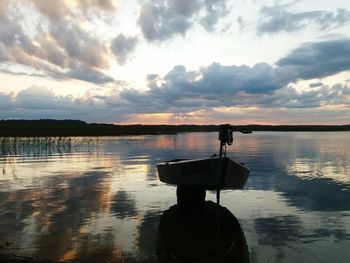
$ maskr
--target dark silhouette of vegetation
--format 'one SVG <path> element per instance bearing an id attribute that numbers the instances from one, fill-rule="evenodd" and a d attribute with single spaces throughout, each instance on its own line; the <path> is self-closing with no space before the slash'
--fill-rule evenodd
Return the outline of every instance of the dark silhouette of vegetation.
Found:
<path id="1" fill-rule="evenodd" d="M 210 131 L 216 131 L 219 126 L 209 125 L 143 125 L 139 124 L 133 125 L 124 125 L 102 124 L 93 123 L 89 124 L 83 121 L 75 120 L 0 120 L 0 136 L 48 136 L 108 136 L 131 135 L 163 134 L 171 134 L 181 132 L 188 132 L 201 131 L 205 132 Z"/>
<path id="2" fill-rule="evenodd" d="M 310 132 L 315 131 L 350 131 L 350 124 L 348 125 L 250 125 L 238 126 L 236 127 L 241 127 L 242 130 L 261 131 L 291 131 L 295 132 L 304 131 Z"/>
<path id="3" fill-rule="evenodd" d="M 219 130 L 219 125 L 144 125 L 140 124 L 130 125 L 123 125 L 103 124 L 93 123 L 89 124 L 83 121 L 77 120 L 57 120 L 44 119 L 40 120 L 0 120 L 0 136 L 5 137 L 10 137 L 28 136 L 32 137 L 47 136 L 110 136 L 133 135 L 164 134 L 173 134 L 183 132 L 210 132 Z M 350 125 L 236 125 L 237 129 L 243 130 L 260 131 L 350 131 Z"/>

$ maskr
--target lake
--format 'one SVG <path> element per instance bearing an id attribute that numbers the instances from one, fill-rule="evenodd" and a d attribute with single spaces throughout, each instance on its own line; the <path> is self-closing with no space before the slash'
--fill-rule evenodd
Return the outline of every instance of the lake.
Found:
<path id="1" fill-rule="evenodd" d="M 157 162 L 178 158 L 206 158 L 219 151 L 218 133 L 183 133 L 175 135 L 162 135 L 55 139 L 13 139 L 3 144 L 0 156 L 0 254 L 11 253 L 40 259 L 63 260 L 76 260 L 82 262 L 157 262 L 155 251 L 156 236 L 162 213 L 176 203 L 176 187 L 159 182 L 156 167 Z M 249 135 L 235 134 L 234 144 L 226 149 L 228 156 L 237 161 L 245 163 L 252 171 L 244 190 L 227 190 L 221 192 L 221 205 L 231 211 L 238 220 L 248 245 L 250 262 L 349 262 L 350 250 L 350 132 L 257 132 Z M 207 191 L 207 200 L 215 201 L 215 193 Z"/>

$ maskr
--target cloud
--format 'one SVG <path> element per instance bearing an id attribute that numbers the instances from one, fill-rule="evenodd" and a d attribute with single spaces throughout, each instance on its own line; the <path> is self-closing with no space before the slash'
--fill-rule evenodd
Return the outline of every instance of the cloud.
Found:
<path id="1" fill-rule="evenodd" d="M 15 95 L 0 94 L 0 102 L 9 107 L 0 111 L 0 118 L 25 118 L 30 115 L 45 118 L 73 118 L 100 122 L 103 115 L 103 121 L 109 121 L 113 122 L 126 120 L 131 116 L 143 114 L 150 114 L 165 113 L 182 118 L 192 118 L 191 114 L 214 120 L 225 117 L 239 119 L 243 111 L 255 116 L 264 115 L 264 111 L 269 109 L 277 112 L 283 109 L 287 109 L 297 114 L 306 109 L 311 113 L 313 108 L 320 110 L 324 107 L 334 107 L 334 111 L 345 112 L 340 109 L 348 109 L 350 104 L 350 86 L 346 82 L 328 86 L 319 81 L 313 82 L 310 89 L 301 91 L 294 88 L 294 84 L 301 80 L 313 80 L 350 70 L 350 65 L 345 56 L 349 53 L 349 39 L 316 42 L 312 43 L 306 43 L 295 49 L 272 65 L 264 63 L 258 63 L 252 66 L 243 65 L 239 66 L 226 66 L 219 63 L 214 63 L 196 70 L 189 70 L 183 65 L 176 66 L 165 75 L 151 74 L 147 76 L 148 90 L 139 90 L 121 83 L 122 89 L 118 85 L 96 94 L 88 93 L 80 98 L 73 98 L 69 96 L 58 96 L 48 89 L 41 87 L 31 87 L 22 91 Z M 69 72 L 65 74 L 76 74 L 71 78 L 84 79 L 98 83 L 100 76 L 94 72 L 89 72 L 90 68 Z M 230 108 L 240 107 L 240 113 L 230 111 Z M 227 112 L 217 112 L 217 110 L 226 108 Z M 248 109 L 254 107 L 255 113 Z M 101 79 L 101 83 L 108 81 Z"/>
<path id="2" fill-rule="evenodd" d="M 277 61 L 275 66 L 264 63 L 258 63 L 253 66 L 226 66 L 216 63 L 203 67 L 196 71 L 189 71 L 182 65 L 176 66 L 163 77 L 153 74 L 147 77 L 149 91 L 141 91 L 130 89 L 123 90 L 119 95 L 122 101 L 126 101 L 136 108 L 132 110 L 146 113 L 165 112 L 183 113 L 216 107 L 250 106 L 276 108 L 313 108 L 325 105 L 336 105 L 349 104 L 349 97 L 345 96 L 349 91 L 348 85 L 340 84 L 330 87 L 319 84 L 312 90 L 302 92 L 298 91 L 290 85 L 299 81 L 330 76 L 350 69 L 350 63 L 348 59 L 350 40 L 344 39 L 310 43 L 306 43 L 295 49 L 284 57 Z"/>
<path id="3" fill-rule="evenodd" d="M 44 87 L 34 86 L 23 90 L 16 95 L 10 94 L 0 94 L 0 119 L 23 118 L 34 118 L 81 119 L 90 122 L 119 122 L 126 121 L 135 116 L 147 114 L 162 113 L 168 113 L 175 119 L 189 119 L 192 124 L 195 117 L 213 122 L 228 119 L 244 120 L 250 115 L 257 119 L 278 119 L 282 116 L 292 118 L 299 114 L 311 114 L 316 117 L 322 114 L 327 114 L 334 119 L 330 112 L 322 111 L 322 106 L 333 106 L 337 116 L 341 114 L 343 120 L 350 103 L 350 89 L 348 85 L 340 83 L 332 86 L 323 86 L 301 92 L 289 86 L 267 93 L 246 93 L 241 91 L 234 93 L 219 93 L 214 89 L 201 95 L 200 92 L 182 90 L 178 92 L 172 92 L 161 87 L 142 92 L 134 89 L 125 89 L 121 92 L 117 87 L 104 95 L 96 95 L 88 93 L 78 99 L 70 96 L 57 96 L 50 90 Z M 240 111 L 230 111 L 231 107 L 239 107 Z M 186 73 L 181 67 L 175 70 Z M 220 112 L 215 109 L 229 109 Z"/>
<path id="4" fill-rule="evenodd" d="M 10 65 L 22 65 L 27 66 L 43 75 L 50 76 L 56 78 L 74 78 L 99 84 L 114 81 L 113 77 L 107 76 L 105 72 L 109 69 L 111 56 L 111 52 L 108 40 L 102 39 L 93 32 L 85 27 L 80 21 L 82 16 L 84 16 L 84 10 L 90 14 L 93 12 L 112 10 L 112 1 L 74 1 L 69 3 L 66 1 L 55 1 L 55 3 L 31 0 L 25 3 L 25 6 L 14 2 L 2 1 L 0 5 L 1 18 L 0 31 L 0 63 L 7 63 Z M 25 9 L 31 10 L 34 14 L 33 17 L 28 17 L 27 13 L 23 11 Z M 28 28 L 23 28 L 30 19 L 32 25 Z M 37 16 L 38 22 L 32 18 Z M 14 10 L 20 11 L 17 14 Z"/>
<path id="5" fill-rule="evenodd" d="M 52 21 L 58 21 L 66 18 L 71 12 L 68 5 L 66 1 L 59 0 L 55 1 L 54 1 L 53 1 L 31 0 L 31 1 L 38 11 Z"/>
<path id="6" fill-rule="evenodd" d="M 35 6 L 38 11 L 52 21 L 57 21 L 66 19 L 69 16 L 76 16 L 77 10 L 83 15 L 87 17 L 90 15 L 95 14 L 99 12 L 111 12 L 116 10 L 117 4 L 112 0 L 77 0 L 69 1 L 61 0 L 51 1 L 33 0 L 29 1 Z"/>
<path id="7" fill-rule="evenodd" d="M 10 95 L 5 94 L 0 92 L 0 110 L 4 110 L 8 109 L 7 110 L 12 108 L 13 107 L 13 103 L 12 96 Z"/>
<path id="8" fill-rule="evenodd" d="M 259 238 L 257 242 L 261 245 L 269 245 L 275 247 L 284 247 L 288 246 L 292 241 L 296 242 L 307 238 L 305 231 L 302 226 L 302 222 L 297 216 L 293 215 L 289 215 L 285 216 L 279 216 L 267 218 L 255 218 L 255 228 Z"/>
<path id="9" fill-rule="evenodd" d="M 68 97 L 57 96 L 51 91 L 45 87 L 37 86 L 32 86 L 19 92 L 15 98 L 15 105 L 16 107 L 28 110 L 41 110 L 45 109 L 49 110 L 58 109 L 70 110 L 70 109 L 74 108 L 74 101 L 71 97 L 67 96 Z"/>
<path id="10" fill-rule="evenodd" d="M 324 30 L 336 28 L 344 25 L 350 23 L 350 11 L 345 9 L 338 9 L 334 12 L 330 11 L 311 11 L 295 13 L 291 12 L 287 10 L 290 5 L 280 5 L 276 4 L 273 6 L 265 6 L 260 10 L 261 22 L 258 24 L 257 29 L 258 34 L 273 34 L 281 32 L 292 32 L 303 29 L 307 26 L 312 25 L 316 25 L 320 30 Z"/>
<path id="11" fill-rule="evenodd" d="M 314 108 L 329 105 L 346 105 L 350 103 L 350 98 L 345 95 L 349 92 L 349 87 L 343 84 L 339 83 L 332 86 L 320 86 L 316 89 L 309 90 L 301 92 L 296 91 L 293 87 L 286 87 L 282 89 L 277 91 L 276 93 L 269 97 L 269 103 L 260 103 L 261 106 L 281 107 L 290 108 Z"/>
<path id="12" fill-rule="evenodd" d="M 227 14 L 226 4 L 226 0 L 195 0 L 191 1 L 183 0 L 157 0 L 155 1 L 146 1 L 141 8 L 138 23 L 141 28 L 144 37 L 150 41 L 162 41 L 170 38 L 176 35 L 183 35 L 198 21 L 207 31 L 212 31 L 221 17 Z"/>
<path id="13" fill-rule="evenodd" d="M 111 44 L 111 48 L 115 55 L 116 55 L 118 63 L 121 65 L 125 64 L 126 61 L 130 53 L 134 51 L 138 41 L 137 37 L 127 37 L 123 34 L 119 34 L 117 37 L 112 40 Z"/>
<path id="14" fill-rule="evenodd" d="M 61 74 L 62 77 L 67 78 L 71 78 L 93 83 L 98 84 L 102 84 L 116 81 L 112 78 L 113 77 L 108 76 L 102 72 L 93 68 L 90 68 L 82 66 L 77 69 L 71 70 L 65 73 L 66 74 Z M 56 74 L 53 76 L 57 77 L 60 75 Z"/>
<path id="15" fill-rule="evenodd" d="M 22 29 L 20 25 L 18 24 L 13 16 L 9 14 L 9 11 L 12 7 L 9 1 L 1 1 L 0 4 L 0 44 L 2 44 L 4 49 L 8 48 L 14 45 L 18 42 L 22 43 L 25 39 L 25 37 Z M 1 52 L 6 53 L 4 50 Z"/>
<path id="16" fill-rule="evenodd" d="M 293 50 L 286 56 L 275 63 L 281 68 L 286 69 L 286 74 L 294 75 L 294 79 L 306 79 L 319 78 L 332 75 L 344 71 L 350 70 L 350 62 L 349 58 L 350 50 L 350 39 L 342 39 L 338 40 L 333 40 L 316 42 L 306 43 Z"/>
<path id="17" fill-rule="evenodd" d="M 181 12 L 181 9 L 176 11 L 176 4 L 179 1 L 155 1 L 153 2 L 147 2 L 142 6 L 138 20 L 140 26 L 143 34 L 146 39 L 150 41 L 159 40 L 164 40 L 171 37 L 176 34 L 183 34 L 191 27 L 190 18 L 192 17 L 192 11 L 193 12 L 197 12 L 198 8 L 196 4 L 198 4 L 197 1 L 186 1 L 188 6 L 187 10 L 191 10 L 191 12 Z M 167 6 L 167 2 L 169 2 L 169 6 Z"/>
<path id="18" fill-rule="evenodd" d="M 280 96 L 284 94 L 278 94 L 279 91 L 300 80 L 307 80 L 315 78 L 320 78 L 342 72 L 350 69 L 350 62 L 347 58 L 347 54 L 350 54 L 350 40 L 345 39 L 308 43 L 304 44 L 290 52 L 289 54 L 277 61 L 275 66 L 264 63 L 258 63 L 253 66 L 224 66 L 218 63 L 214 63 L 206 67 L 202 67 L 197 71 L 187 71 L 185 67 L 181 65 L 176 66 L 162 78 L 157 75 L 148 75 L 148 82 L 149 91 L 145 92 L 130 91 L 126 90 L 120 96 L 130 101 L 134 100 L 146 107 L 142 102 L 152 98 L 155 104 L 173 106 L 170 110 L 178 111 L 192 106 L 192 108 L 200 107 L 227 106 L 249 104 L 253 104 L 262 105 L 267 98 L 273 99 L 275 104 L 279 102 L 272 96 L 276 93 Z M 297 101 L 301 99 L 307 104 L 304 105 L 313 106 L 310 102 L 306 103 L 306 93 L 303 98 L 295 94 L 290 94 Z M 283 104 L 293 106 L 300 104 L 283 101 Z"/>
<path id="19" fill-rule="evenodd" d="M 204 27 L 207 31 L 213 31 L 215 26 L 218 22 L 220 18 L 228 14 L 228 12 L 226 4 L 226 0 L 205 0 L 204 3 L 206 13 L 203 18 L 200 19 L 200 22 Z"/>
<path id="20" fill-rule="evenodd" d="M 292 81 L 292 79 L 287 75 L 281 73 L 281 69 L 272 67 L 271 65 L 264 63 L 258 63 L 251 67 L 247 66 L 222 66 L 218 64 L 213 64 L 202 70 L 203 78 L 201 81 L 202 85 L 206 85 L 209 87 L 215 87 L 227 93 L 234 94 L 241 91 L 248 93 L 268 93 L 280 88 Z"/>
<path id="21" fill-rule="evenodd" d="M 314 88 L 323 86 L 323 83 L 321 82 L 317 82 L 313 83 L 310 83 L 309 86 L 310 88 Z"/>
<path id="22" fill-rule="evenodd" d="M 246 22 L 243 18 L 242 16 L 238 16 L 237 21 L 237 23 L 239 27 L 240 32 L 242 32 L 246 26 Z"/>
<path id="23" fill-rule="evenodd" d="M 130 109 L 133 105 L 121 102 L 117 94 L 113 98 L 113 94 L 109 94 L 106 96 L 98 96 L 88 93 L 81 97 L 75 98 L 71 96 L 63 96 L 54 94 L 53 91 L 45 87 L 39 86 L 31 86 L 31 87 L 21 90 L 17 95 L 0 93 L 0 119 L 41 119 L 79 119 L 86 120 L 90 122 L 107 122 L 122 121 L 126 119 L 131 112 Z M 111 100 L 117 103 L 113 104 Z M 115 89 L 118 90 L 117 86 Z"/>
<path id="24" fill-rule="evenodd" d="M 88 9 L 99 9 L 105 11 L 114 11 L 116 10 L 118 1 L 110 0 L 76 0 L 77 4 L 83 9 L 85 10 Z"/>
<path id="25" fill-rule="evenodd" d="M 51 26 L 50 35 L 56 42 L 66 53 L 70 60 L 68 65 L 73 68 L 77 63 L 92 67 L 103 69 L 107 68 L 109 65 L 107 58 L 108 52 L 107 43 L 98 39 L 94 37 L 92 33 L 86 31 L 81 28 L 76 24 L 67 25 L 64 23 L 59 23 Z"/>
<path id="26" fill-rule="evenodd" d="M 118 190 L 113 198 L 113 200 L 111 206 L 111 212 L 112 210 L 114 216 L 123 220 L 132 218 L 136 216 L 138 212 L 136 206 L 135 201 L 132 197 L 127 191 L 123 190 Z"/>

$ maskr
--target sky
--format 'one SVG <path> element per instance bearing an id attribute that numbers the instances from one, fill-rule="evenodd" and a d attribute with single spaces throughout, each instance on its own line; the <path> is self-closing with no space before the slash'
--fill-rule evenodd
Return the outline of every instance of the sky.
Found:
<path id="1" fill-rule="evenodd" d="M 79 119 L 90 123 L 143 124 L 350 124 L 350 0 L 297 0 L 293 1 L 243 0 L 57 0 L 0 0 L 0 119 Z"/>

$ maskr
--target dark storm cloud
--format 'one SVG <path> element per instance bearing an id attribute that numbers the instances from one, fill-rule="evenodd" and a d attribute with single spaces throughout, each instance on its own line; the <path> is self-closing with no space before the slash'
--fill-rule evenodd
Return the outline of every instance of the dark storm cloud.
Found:
<path id="1" fill-rule="evenodd" d="M 226 0 L 196 0 L 192 1 L 182 0 L 157 0 L 155 1 L 148 1 L 142 6 L 138 20 L 140 27 L 145 38 L 150 41 L 160 40 L 165 40 L 179 34 L 184 35 L 188 29 L 189 29 L 198 21 L 207 31 L 212 31 L 221 17 L 227 14 L 226 4 Z"/>
<path id="2" fill-rule="evenodd" d="M 338 9 L 334 12 L 330 11 L 313 11 L 294 13 L 287 10 L 290 5 L 279 5 L 277 4 L 271 7 L 265 6 L 260 10 L 261 22 L 257 27 L 258 34 L 272 34 L 282 32 L 291 32 L 296 31 L 302 29 L 307 26 L 312 25 L 316 25 L 321 30 L 331 29 L 337 27 L 342 26 L 350 22 L 350 11 L 345 9 Z"/>
<path id="3" fill-rule="evenodd" d="M 293 50 L 286 56 L 275 63 L 281 68 L 285 69 L 297 79 L 308 79 L 325 77 L 344 71 L 350 70 L 350 61 L 349 57 L 350 51 L 350 39 L 339 39 L 341 40 L 319 41 L 321 42 L 306 43 Z"/>
<path id="4" fill-rule="evenodd" d="M 119 34 L 117 37 L 112 40 L 111 44 L 111 48 L 115 55 L 116 55 L 118 63 L 121 65 L 125 64 L 130 53 L 132 53 L 136 47 L 138 41 L 137 37 L 127 37 L 123 34 Z"/>
<path id="5" fill-rule="evenodd" d="M 284 74 L 283 69 L 275 68 L 268 64 L 264 63 L 258 63 L 251 67 L 247 66 L 224 66 L 215 63 L 202 70 L 203 79 L 199 82 L 201 86 L 206 86 L 206 90 L 212 87 L 222 91 L 227 94 L 234 94 L 241 91 L 248 93 L 268 93 L 280 88 L 292 81 L 293 81 L 290 75 Z"/>

